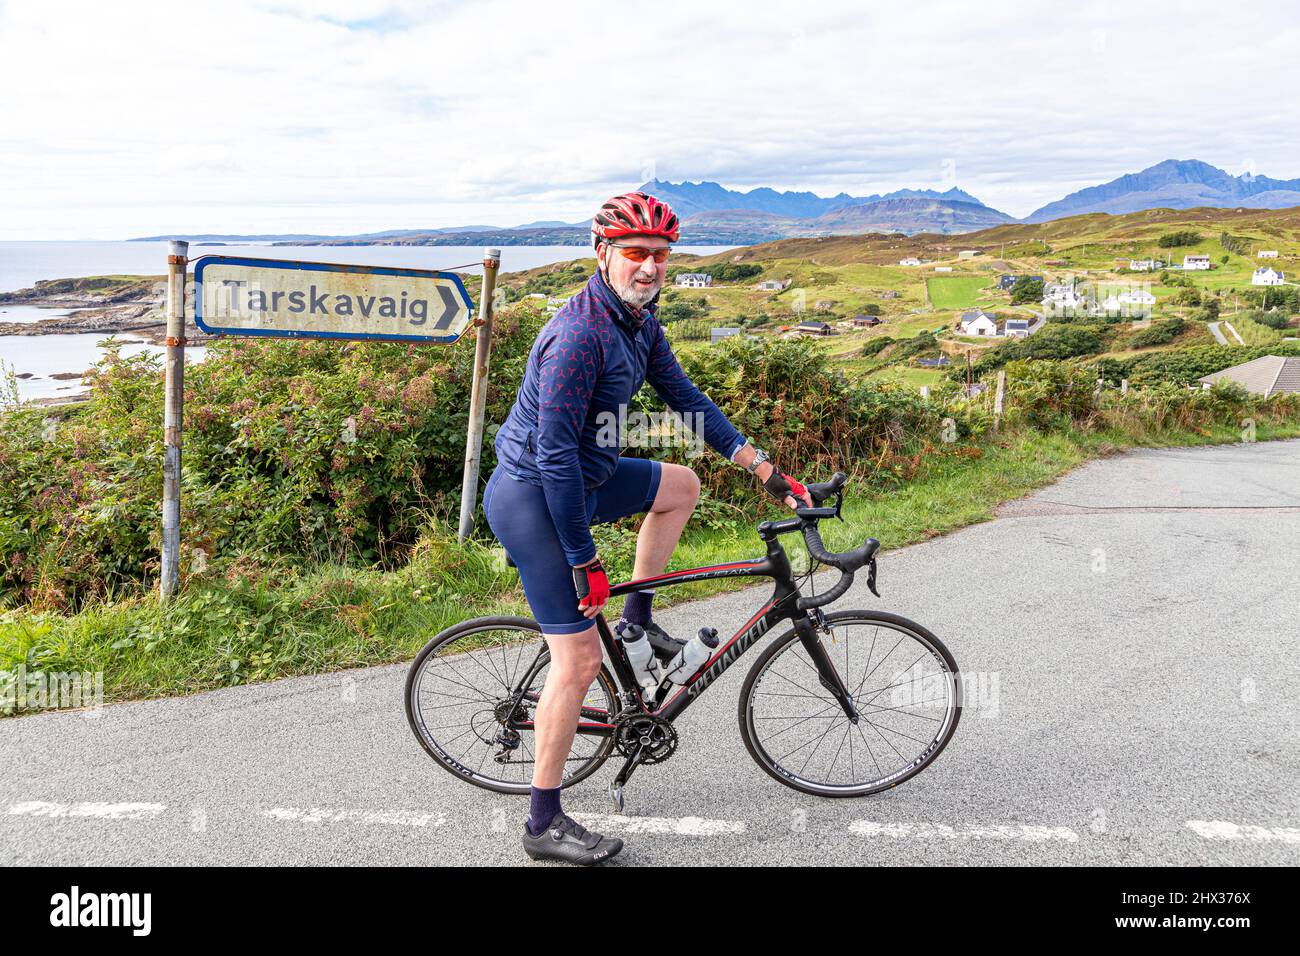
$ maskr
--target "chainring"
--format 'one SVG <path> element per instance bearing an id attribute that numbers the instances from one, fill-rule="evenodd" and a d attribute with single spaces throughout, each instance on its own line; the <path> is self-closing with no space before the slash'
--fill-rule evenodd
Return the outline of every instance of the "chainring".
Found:
<path id="1" fill-rule="evenodd" d="M 677 747 L 678 737 L 671 723 L 663 718 L 641 712 L 619 714 L 614 721 L 616 747 L 624 757 L 631 757 L 640 750 L 640 762 L 647 764 L 659 763 L 669 758 Z"/>

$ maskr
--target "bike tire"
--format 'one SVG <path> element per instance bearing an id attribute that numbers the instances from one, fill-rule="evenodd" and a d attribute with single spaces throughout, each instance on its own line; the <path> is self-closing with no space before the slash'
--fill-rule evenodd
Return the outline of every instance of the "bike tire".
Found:
<path id="1" fill-rule="evenodd" d="M 831 658 L 858 702 L 862 716 L 896 755 L 888 758 L 896 766 L 872 779 L 852 780 L 842 783 L 813 779 L 806 774 L 806 763 L 813 758 L 806 755 L 804 769 L 797 772 L 787 765 L 798 748 L 783 756 L 773 756 L 774 738 L 807 722 L 830 720 L 832 728 L 841 723 L 845 729 L 826 775 L 832 774 L 843 750 L 844 740 L 850 740 L 849 761 L 850 777 L 857 776 L 853 750 L 859 741 L 865 746 L 878 770 L 882 769 L 861 726 L 852 724 L 832 697 L 817 681 L 817 675 L 793 627 L 770 644 L 751 668 L 740 693 L 738 711 L 741 734 L 750 755 L 766 773 L 784 785 L 801 792 L 824 797 L 862 797 L 896 787 L 928 767 L 950 742 L 960 719 L 962 704 L 962 682 L 956 661 L 943 643 L 923 626 L 898 615 L 883 612 L 846 610 L 827 614 L 824 620 L 833 633 L 839 626 L 845 634 L 844 663 L 852 663 L 849 643 L 854 637 L 847 627 L 860 624 L 875 629 L 877 639 L 882 629 L 901 636 L 897 648 L 906 637 L 923 649 L 939 678 L 930 687 L 942 686 L 946 696 L 942 717 L 932 737 L 914 738 L 924 742 L 920 753 L 909 759 L 898 751 L 897 738 L 881 732 L 882 727 L 892 735 L 905 736 L 896 726 L 871 721 L 870 716 L 889 710 L 895 717 L 903 708 L 878 708 L 874 711 L 864 711 L 851 674 L 845 674 L 836 647 L 828 645 Z M 771 701 L 760 702 L 762 697 L 797 699 L 801 697 L 782 685 L 785 692 L 762 692 L 763 683 L 779 684 L 783 681 L 806 689 L 809 675 L 822 694 L 809 692 L 808 696 L 822 698 L 822 713 L 773 716 L 767 712 L 779 706 Z M 872 688 L 860 692 L 869 708 L 885 690 L 897 690 L 900 685 L 888 685 L 867 698 Z M 796 659 L 813 673 L 795 667 L 793 679 L 776 668 L 789 668 Z M 794 724 L 779 730 L 765 720 L 795 720 Z M 829 728 L 813 745 L 813 756 L 830 733 Z M 813 735 L 822 724 L 814 724 L 804 731 Z M 799 739 L 796 735 L 781 744 L 781 749 Z M 873 654 L 869 651 L 864 671 L 870 666 Z M 875 667 L 879 668 L 893 652 L 893 648 Z M 874 671 L 856 685 L 859 691 Z M 930 693 L 911 689 L 907 694 Z M 764 729 L 769 726 L 775 729 L 771 734 Z M 857 729 L 857 740 L 849 735 Z M 908 713 L 915 719 L 924 715 Z M 920 704 L 929 703 L 923 695 Z"/>
<path id="2" fill-rule="evenodd" d="M 526 677 L 531 691 L 540 692 L 549 658 L 538 623 L 529 618 L 500 616 L 469 619 L 440 632 L 420 650 L 408 671 L 404 693 L 407 721 L 420 744 L 436 763 L 463 781 L 502 794 L 526 794 L 530 792 L 532 760 L 506 761 L 522 771 L 518 780 L 505 779 L 484 771 L 484 765 L 505 766 L 491 758 L 495 743 L 484 738 L 485 733 L 499 734 L 506 727 L 496 713 L 509 696 L 510 682 L 521 685 Z M 561 786 L 567 788 L 591 776 L 605 761 L 614 747 L 614 738 L 577 734 L 568 761 L 575 765 L 571 771 L 567 765 Z M 469 735 L 468 750 L 453 754 L 449 731 L 436 733 L 432 714 L 439 709 L 459 708 L 462 713 L 442 716 L 468 716 L 469 731 L 462 730 L 458 741 Z M 599 695 L 612 717 L 619 705 L 617 686 L 604 661 L 588 695 Z M 464 667 L 455 672 L 455 681 L 441 673 L 435 682 L 433 671 L 441 665 L 485 662 L 490 666 Z M 520 651 L 512 670 L 508 657 L 510 648 Z M 596 743 L 591 753 L 578 752 L 592 740 Z M 496 655 L 500 649 L 504 665 L 498 673 Z M 473 750 L 477 761 L 473 767 L 466 758 Z M 531 750 L 522 738 L 524 732 L 516 749 Z M 525 653 L 534 655 L 531 664 L 522 660 Z M 466 694 L 476 694 L 480 699 L 465 698 Z M 477 660 L 462 655 L 481 655 Z M 485 714 L 493 713 L 490 723 Z"/>

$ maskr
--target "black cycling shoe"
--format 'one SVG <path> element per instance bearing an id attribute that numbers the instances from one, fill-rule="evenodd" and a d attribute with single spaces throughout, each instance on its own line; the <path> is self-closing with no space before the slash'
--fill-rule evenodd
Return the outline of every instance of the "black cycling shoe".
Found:
<path id="1" fill-rule="evenodd" d="M 523 839 L 524 850 L 532 860 L 553 860 L 587 866 L 602 862 L 616 855 L 623 847 L 623 840 L 591 833 L 561 811 L 556 814 L 547 828 L 539 836 L 533 836 L 525 823 Z"/>
<path id="2" fill-rule="evenodd" d="M 665 663 L 672 660 L 684 646 L 686 642 L 674 638 L 667 634 L 658 624 L 652 620 L 644 626 L 647 638 L 658 660 Z M 628 626 L 628 622 L 621 618 L 615 630 L 616 635 L 621 636 L 623 630 Z"/>

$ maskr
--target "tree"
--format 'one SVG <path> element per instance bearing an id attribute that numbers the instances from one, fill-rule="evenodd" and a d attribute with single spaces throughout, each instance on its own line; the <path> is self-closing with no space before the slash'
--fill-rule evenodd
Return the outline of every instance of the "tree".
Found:
<path id="1" fill-rule="evenodd" d="M 1012 304 L 1021 304 L 1029 302 L 1040 302 L 1044 292 L 1044 280 L 1023 276 L 1016 279 L 1011 288 L 1010 292 Z"/>

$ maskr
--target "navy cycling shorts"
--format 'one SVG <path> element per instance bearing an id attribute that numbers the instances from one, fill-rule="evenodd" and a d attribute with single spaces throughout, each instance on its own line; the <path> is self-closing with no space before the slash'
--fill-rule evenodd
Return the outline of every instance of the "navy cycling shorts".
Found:
<path id="1" fill-rule="evenodd" d="M 514 478 L 499 465 L 489 478 L 482 502 L 489 526 L 517 566 L 530 608 L 544 633 L 555 634 L 576 634 L 593 626 L 593 621 L 584 617 L 577 607 L 578 599 L 570 567 L 547 506 L 543 488 Z M 661 479 L 662 465 L 656 460 L 620 457 L 614 475 L 587 496 L 588 524 L 607 522 L 651 510 Z"/>

